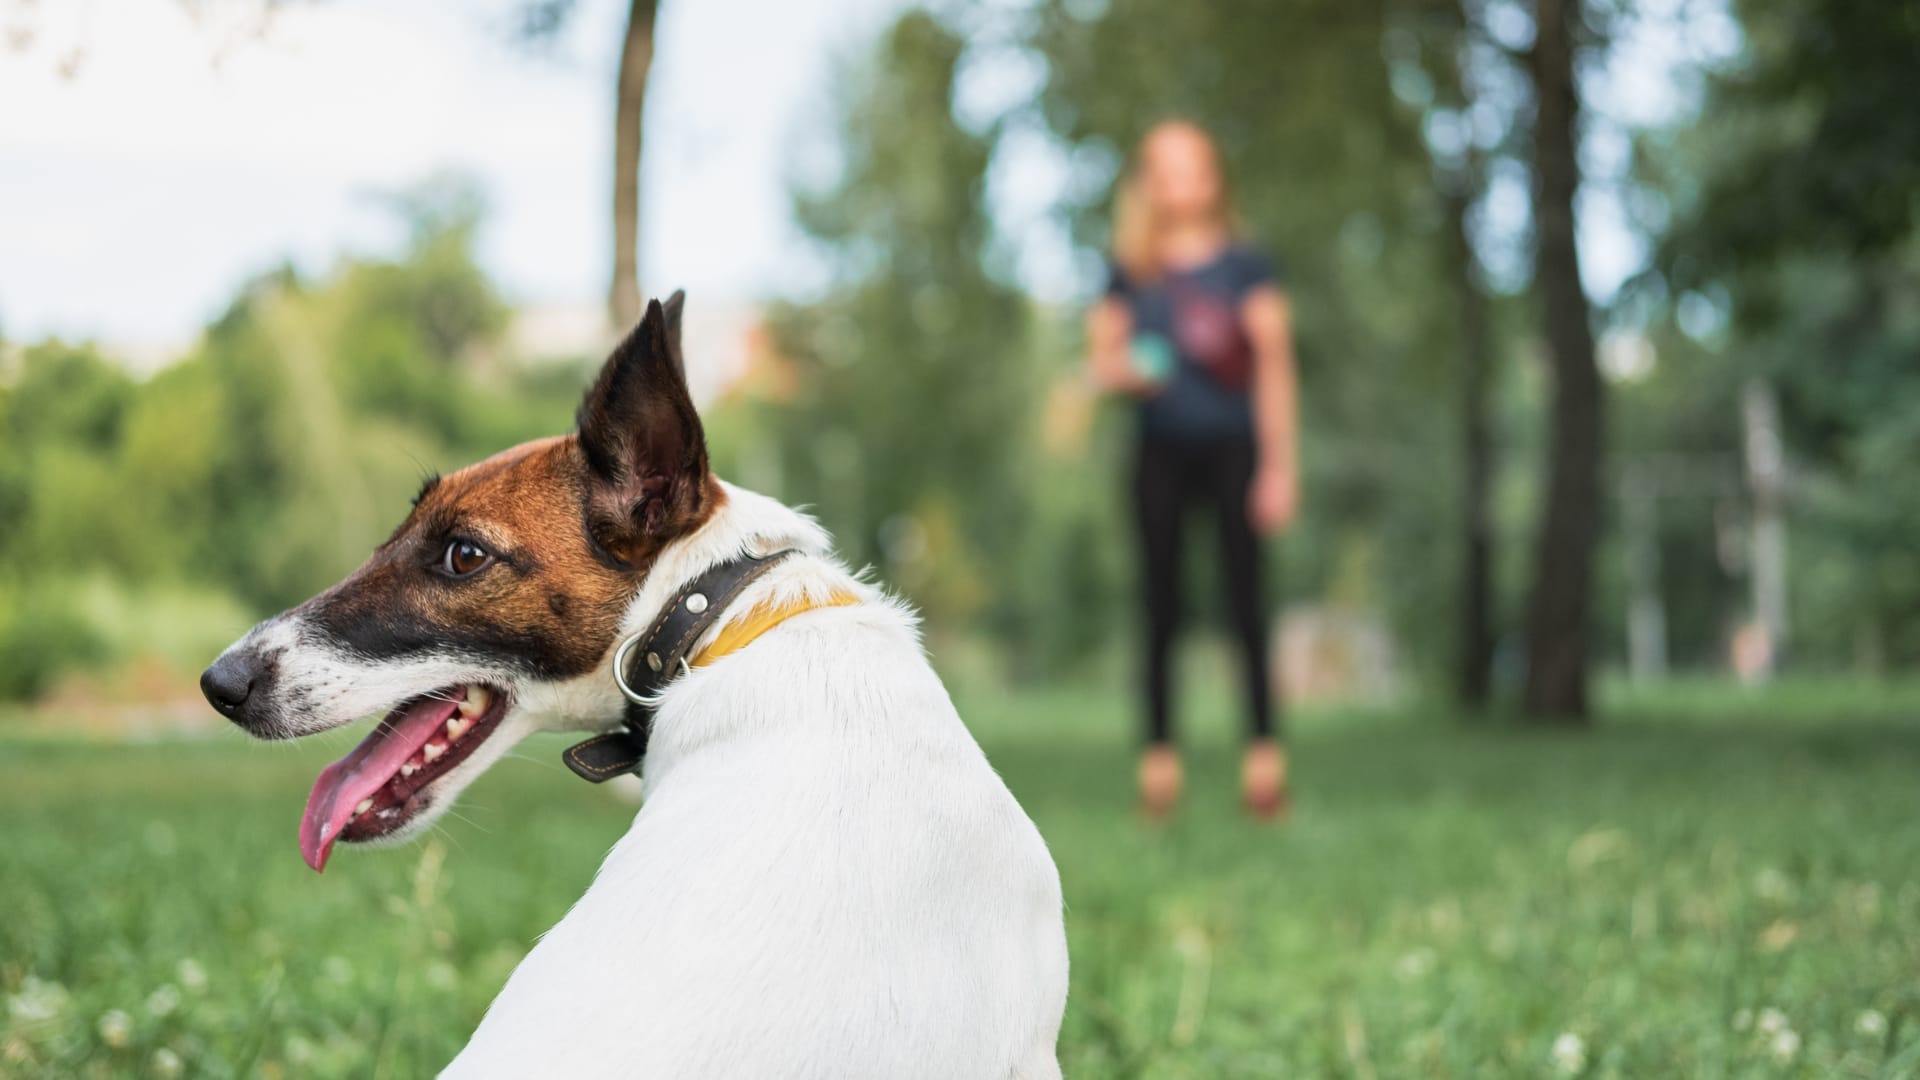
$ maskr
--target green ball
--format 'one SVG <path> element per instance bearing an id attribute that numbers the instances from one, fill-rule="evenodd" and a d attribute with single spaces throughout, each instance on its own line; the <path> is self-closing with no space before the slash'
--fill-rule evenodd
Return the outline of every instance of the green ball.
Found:
<path id="1" fill-rule="evenodd" d="M 1162 381 L 1172 373 L 1175 361 L 1174 351 L 1170 343 L 1161 335 L 1150 333 L 1140 333 L 1131 338 L 1130 357 L 1133 369 L 1138 376 L 1153 381 Z"/>

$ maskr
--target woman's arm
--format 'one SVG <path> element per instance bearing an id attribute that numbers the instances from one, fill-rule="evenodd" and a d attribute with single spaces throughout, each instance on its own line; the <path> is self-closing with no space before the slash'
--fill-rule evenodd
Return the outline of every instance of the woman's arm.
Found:
<path id="1" fill-rule="evenodd" d="M 1298 497 L 1297 383 L 1292 339 L 1290 302 L 1282 289 L 1266 284 L 1249 292 L 1242 304 L 1241 317 L 1254 354 L 1252 389 L 1256 432 L 1257 461 L 1254 480 L 1248 496 L 1248 512 L 1255 529 L 1267 535 L 1285 530 L 1295 514 Z"/>
<path id="2" fill-rule="evenodd" d="M 1155 384 L 1139 375 L 1133 368 L 1129 352 L 1132 329 L 1132 318 L 1125 304 L 1116 297 L 1108 296 L 1097 302 L 1088 315 L 1087 328 L 1088 358 L 1087 371 L 1091 384 L 1102 391 L 1144 396 L 1154 390 Z"/>

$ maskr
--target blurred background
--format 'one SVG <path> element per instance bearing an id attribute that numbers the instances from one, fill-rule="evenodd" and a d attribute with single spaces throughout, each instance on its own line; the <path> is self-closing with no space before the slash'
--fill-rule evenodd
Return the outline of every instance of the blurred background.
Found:
<path id="1" fill-rule="evenodd" d="M 447 1060 L 532 936 L 559 917 L 629 813 L 568 781 L 543 744 L 502 766 L 424 849 L 359 855 L 310 880 L 290 841 L 315 751 L 242 744 L 198 698 L 197 672 L 246 626 L 344 576 L 403 514 L 418 477 L 569 426 L 580 391 L 646 296 L 688 289 L 688 370 L 721 475 L 815 511 L 853 564 L 868 564 L 925 612 L 929 649 L 989 752 L 1054 844 L 1067 885 L 1076 980 L 1061 1052 L 1070 1076 L 1920 1075 L 1920 543 L 1920 111 L 1912 107 L 1920 18 L 1910 3 L 1728 0 L 1002 0 L 917 7 L 902 0 L 405 0 L 0 0 L 0 807 L 1 1075 L 422 1075 Z M 1129 817 L 1134 589 L 1119 466 L 1127 415 L 1084 408 L 1081 318 L 1101 287 L 1112 186 L 1139 134 L 1171 115 L 1197 119 L 1219 137 L 1251 235 L 1285 262 L 1298 332 L 1304 474 L 1301 518 L 1279 545 L 1273 668 L 1287 699 L 1301 809 L 1279 833 L 1234 819 L 1229 657 L 1204 633 L 1184 657 L 1195 805 L 1157 829 Z"/>

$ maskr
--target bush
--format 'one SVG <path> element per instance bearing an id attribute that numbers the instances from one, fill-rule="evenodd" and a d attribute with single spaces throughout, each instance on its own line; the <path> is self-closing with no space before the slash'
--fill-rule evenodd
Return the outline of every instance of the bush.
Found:
<path id="1" fill-rule="evenodd" d="M 64 590 L 35 586 L 0 585 L 0 700 L 26 700 L 42 694 L 64 671 L 102 661 L 108 651 L 106 643 L 84 616 L 73 609 Z"/>

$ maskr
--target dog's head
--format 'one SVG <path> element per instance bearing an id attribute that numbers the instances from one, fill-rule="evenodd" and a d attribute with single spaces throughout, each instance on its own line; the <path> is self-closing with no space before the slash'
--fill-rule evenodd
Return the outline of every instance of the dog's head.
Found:
<path id="1" fill-rule="evenodd" d="M 386 710 L 387 716 L 359 746 L 319 776 L 301 824 L 301 852 L 315 869 L 322 869 L 335 840 L 397 839 L 417 833 L 447 808 L 456 794 L 523 737 L 542 726 L 597 730 L 619 719 L 619 700 L 587 677 L 605 662 L 627 607 L 662 548 L 705 522 L 724 496 L 709 472 L 701 425 L 687 390 L 679 342 L 680 293 L 663 305 L 654 301 L 640 324 L 610 357 L 579 409 L 577 432 L 524 444 L 424 485 L 404 521 L 355 573 L 307 602 L 257 626 L 206 669 L 200 684 L 212 707 L 258 738 L 288 739 L 325 731 Z"/>

